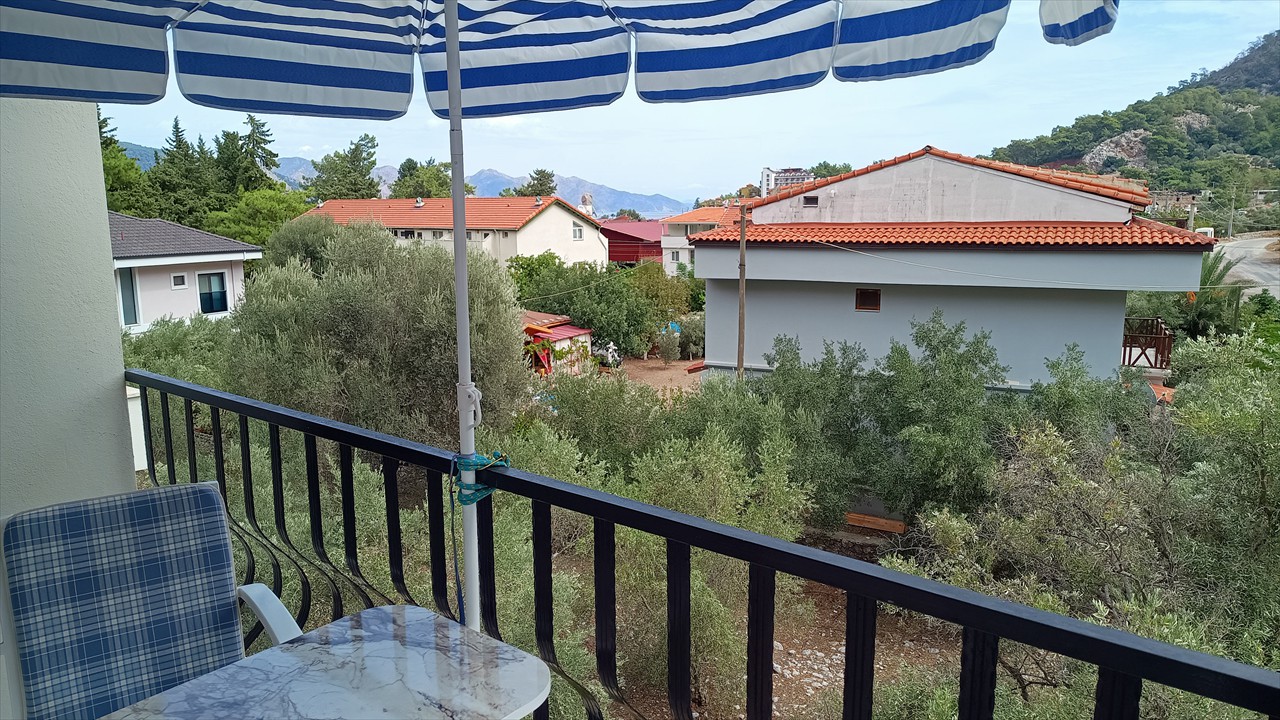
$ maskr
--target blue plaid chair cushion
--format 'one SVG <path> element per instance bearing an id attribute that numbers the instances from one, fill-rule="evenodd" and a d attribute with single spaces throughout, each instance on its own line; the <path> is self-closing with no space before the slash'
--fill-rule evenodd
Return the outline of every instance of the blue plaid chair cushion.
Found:
<path id="1" fill-rule="evenodd" d="M 28 714 L 30 718 L 96 718 L 241 659 L 243 651 L 227 522 L 217 488 L 204 484 L 172 486 L 36 509 L 15 515 L 3 527 L 3 550 Z"/>

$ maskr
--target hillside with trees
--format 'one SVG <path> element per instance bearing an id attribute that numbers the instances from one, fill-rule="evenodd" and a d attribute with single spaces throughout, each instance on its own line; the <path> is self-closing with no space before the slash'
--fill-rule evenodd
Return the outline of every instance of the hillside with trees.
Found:
<path id="1" fill-rule="evenodd" d="M 1202 206 L 1196 225 L 1211 225 L 1224 234 L 1228 217 L 1235 213 L 1233 231 L 1240 232 L 1280 228 L 1280 145 L 1280 95 L 1275 94 L 1280 84 L 1280 31 L 1256 40 L 1229 65 L 1211 72 L 1203 71 L 1151 99 L 1135 102 L 1123 110 L 1079 117 L 1070 125 L 1055 127 L 1049 134 L 1014 141 L 991 151 L 990 158 L 1022 164 L 1119 175 L 1147 181 L 1154 192 L 1167 191 L 1198 195 Z M 1159 208 L 1161 215 L 1185 214 L 1185 209 Z"/>

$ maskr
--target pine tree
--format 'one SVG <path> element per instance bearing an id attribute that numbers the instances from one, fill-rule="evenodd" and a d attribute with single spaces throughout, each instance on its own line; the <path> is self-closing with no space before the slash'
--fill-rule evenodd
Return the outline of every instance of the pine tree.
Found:
<path id="1" fill-rule="evenodd" d="M 166 139 L 163 156 L 158 155 L 156 164 L 147 172 L 147 178 L 155 188 L 158 217 L 193 227 L 201 227 L 207 213 L 216 207 L 218 196 L 227 197 L 221 193 L 217 193 L 216 168 L 213 155 L 201 137 L 197 146 L 193 146 L 187 139 L 178 119 L 175 118 L 170 136 Z"/>
<path id="2" fill-rule="evenodd" d="M 381 185 L 370 175 L 376 163 L 375 153 L 377 146 L 376 138 L 365 133 L 344 151 L 339 151 L 326 155 L 315 164 L 316 174 L 309 187 L 310 194 L 322 200 L 335 199 L 361 199 L 379 197 Z"/>
<path id="3" fill-rule="evenodd" d="M 527 182 L 513 190 L 516 196 L 550 196 L 555 195 L 557 188 L 553 171 L 545 169 L 535 169 Z"/>
<path id="4" fill-rule="evenodd" d="M 244 153 L 262 172 L 265 181 L 260 183 L 256 187 L 264 187 L 275 182 L 270 173 L 279 167 L 278 155 L 269 147 L 273 140 L 272 134 L 265 122 L 248 113 L 244 124 L 248 126 L 249 130 L 241 136 L 243 142 L 242 149 Z"/>
<path id="5" fill-rule="evenodd" d="M 401 163 L 399 175 L 390 188 L 390 198 L 443 198 L 451 196 L 451 163 L 437 163 L 434 158 L 429 158 L 424 164 L 410 158 Z M 465 194 L 474 196 L 475 186 L 464 182 Z"/>
<path id="6" fill-rule="evenodd" d="M 109 118 L 103 117 L 99 108 L 98 115 L 102 156 L 104 187 L 106 192 L 108 209 L 139 217 L 153 217 L 157 211 L 154 191 L 136 160 L 128 156 L 113 135 L 114 129 L 109 126 Z"/>

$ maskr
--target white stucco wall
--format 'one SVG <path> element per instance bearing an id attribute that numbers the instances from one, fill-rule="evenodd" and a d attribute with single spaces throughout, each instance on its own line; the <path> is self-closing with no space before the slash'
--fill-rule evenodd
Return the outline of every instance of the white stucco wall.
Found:
<path id="1" fill-rule="evenodd" d="M 798 336 L 805 356 L 812 359 L 822 353 L 824 340 L 858 342 L 869 354 L 869 363 L 887 353 L 892 338 L 909 344 L 911 319 L 926 320 L 935 307 L 942 309 L 947 323 L 966 322 L 969 331 L 989 330 L 1002 364 L 1009 366 L 1008 381 L 1016 387 L 1047 379 L 1044 360 L 1060 355 L 1068 343 L 1079 344 L 1095 375 L 1107 376 L 1120 364 L 1126 294 L 1122 291 L 918 286 L 810 282 L 747 281 L 747 320 L 745 362 L 749 368 L 767 369 L 763 355 L 771 350 L 777 335 Z M 706 360 L 709 367 L 735 367 L 737 345 L 737 282 L 729 280 L 707 281 Z M 859 286 L 881 289 L 880 312 L 855 311 L 853 294 Z"/>
<path id="2" fill-rule="evenodd" d="M 515 233 L 515 254 L 523 256 L 534 256 L 547 251 L 555 252 L 566 264 L 581 262 L 604 264 L 608 261 L 607 241 L 597 227 L 558 205 L 552 205 Z M 572 226 L 575 221 L 583 227 L 583 237 L 580 241 L 572 238 Z M 503 263 L 507 259 L 499 257 Z"/>
<path id="3" fill-rule="evenodd" d="M 686 236 L 716 228 L 714 224 L 667 223 L 663 225 L 663 233 L 661 240 L 663 263 L 664 269 L 669 276 L 677 273 L 679 264 L 693 265 L 694 250 Z M 672 255 L 678 252 L 678 258 Z"/>
<path id="4" fill-rule="evenodd" d="M 131 441 L 124 388 L 119 319 L 117 315 L 96 113 L 92 104 L 0 98 L 0 516 L 48 504 L 127 491 L 135 487 Z M 4 680 L 0 682 L 0 717 L 19 717 L 19 694 Z M 0 646 L 1 679 L 13 669 L 10 642 Z M 73 199 L 77 211 L 66 211 Z"/>
<path id="5" fill-rule="evenodd" d="M 818 188 L 811 192 L 755 208 L 752 217 L 755 224 L 818 222 L 977 222 L 1023 220 L 1055 220 L 1121 222 L 1129 220 L 1129 207 L 1126 203 L 952 160 L 926 155 L 910 161 Z M 803 207 L 805 195 L 817 197 L 817 207 Z"/>
<path id="6" fill-rule="evenodd" d="M 134 268 L 138 300 L 139 330 L 144 329 L 153 322 L 163 317 L 187 318 L 200 314 L 198 274 L 220 272 L 226 274 L 228 313 L 243 299 L 244 283 L 244 271 L 243 262 L 237 260 L 212 263 L 179 263 L 167 265 Z M 173 289 L 172 284 L 172 274 L 185 273 L 187 283 L 185 289 Z M 120 301 L 117 269 L 116 274 L 117 305 Z M 209 317 L 223 317 L 226 313 L 214 313 Z"/>

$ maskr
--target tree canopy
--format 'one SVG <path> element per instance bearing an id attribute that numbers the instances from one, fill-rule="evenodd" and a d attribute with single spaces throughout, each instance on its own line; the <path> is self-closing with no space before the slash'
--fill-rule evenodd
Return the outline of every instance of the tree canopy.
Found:
<path id="1" fill-rule="evenodd" d="M 425 163 L 421 163 L 410 157 L 400 164 L 397 178 L 392 184 L 390 190 L 390 198 L 443 198 L 451 196 L 451 163 L 437 163 L 434 158 L 429 158 Z M 465 193 L 472 196 L 475 192 L 475 186 L 464 182 Z"/>
<path id="2" fill-rule="evenodd" d="M 810 173 L 814 173 L 815 178 L 824 178 L 851 172 L 853 168 L 850 163 L 832 163 L 828 161 L 823 161 L 808 169 Z"/>
<path id="3" fill-rule="evenodd" d="M 307 189 L 311 195 L 321 200 L 336 199 L 364 199 L 378 197 L 380 193 L 379 182 L 370 175 L 375 167 L 377 142 L 375 137 L 363 133 L 357 140 L 353 141 L 347 149 L 328 154 L 315 164 L 316 174 Z"/>

